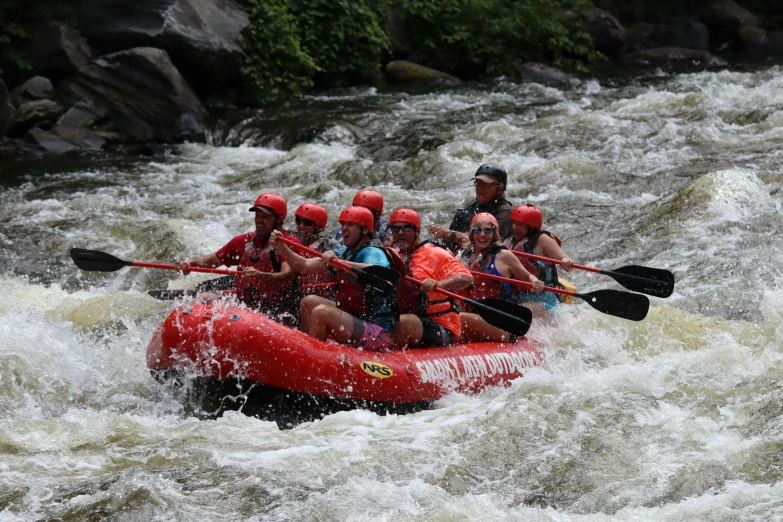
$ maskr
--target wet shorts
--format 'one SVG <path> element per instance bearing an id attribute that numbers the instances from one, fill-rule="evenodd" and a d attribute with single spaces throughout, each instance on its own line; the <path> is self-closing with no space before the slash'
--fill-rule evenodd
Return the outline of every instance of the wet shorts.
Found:
<path id="1" fill-rule="evenodd" d="M 362 320 L 354 316 L 353 319 L 353 333 L 349 344 L 366 351 L 386 351 L 394 348 L 394 338 L 385 330 L 376 324 Z"/>
<path id="2" fill-rule="evenodd" d="M 540 292 L 536 293 L 532 292 L 519 293 L 519 303 L 532 302 L 542 303 L 547 310 L 552 310 L 558 305 L 556 294 L 549 292 Z"/>
<path id="3" fill-rule="evenodd" d="M 453 334 L 447 329 L 445 327 L 426 316 L 416 315 L 422 324 L 423 330 L 421 342 L 416 345 L 418 347 L 440 347 L 452 344 L 453 340 Z"/>

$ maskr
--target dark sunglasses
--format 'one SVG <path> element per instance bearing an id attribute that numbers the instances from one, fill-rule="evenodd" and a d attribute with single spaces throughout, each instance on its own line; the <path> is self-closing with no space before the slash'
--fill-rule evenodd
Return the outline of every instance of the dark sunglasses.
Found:
<path id="1" fill-rule="evenodd" d="M 407 232 L 415 231 L 415 227 L 414 225 L 406 224 L 407 225 L 397 226 L 390 226 L 389 229 L 390 229 L 392 233 Z"/>
<path id="2" fill-rule="evenodd" d="M 295 223 L 298 225 L 311 226 L 315 226 L 314 222 L 308 219 L 302 218 L 297 216 L 296 218 L 295 216 Z"/>
<path id="3" fill-rule="evenodd" d="M 474 234 L 481 234 L 490 235 L 494 233 L 494 227 L 487 227 L 483 228 L 479 227 L 474 227 L 472 230 Z"/>

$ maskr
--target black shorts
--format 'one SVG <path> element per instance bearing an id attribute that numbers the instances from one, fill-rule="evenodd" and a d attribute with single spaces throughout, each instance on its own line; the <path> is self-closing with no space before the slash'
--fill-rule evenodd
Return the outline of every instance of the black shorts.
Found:
<path id="1" fill-rule="evenodd" d="M 416 347 L 440 347 L 452 344 L 453 340 L 453 334 L 447 329 L 427 316 L 416 315 L 422 324 L 423 330 L 421 342 L 416 345 Z"/>

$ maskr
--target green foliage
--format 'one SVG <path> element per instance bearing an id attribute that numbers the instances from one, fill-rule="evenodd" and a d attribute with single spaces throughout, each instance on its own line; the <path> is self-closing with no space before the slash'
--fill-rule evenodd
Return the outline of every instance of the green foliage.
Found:
<path id="1" fill-rule="evenodd" d="M 295 16 L 290 12 L 287 0 L 240 0 L 249 17 L 250 24 L 244 35 L 244 56 L 243 73 L 254 84 L 260 98 L 267 100 L 286 98 L 300 94 L 314 85 L 312 79 L 318 68 L 311 56 L 302 49 L 299 27 Z"/>
<path id="2" fill-rule="evenodd" d="M 382 59 L 391 50 L 391 43 L 384 26 L 385 6 L 383 2 L 376 0 L 292 0 L 291 6 L 299 21 L 303 47 L 317 65 L 319 70 L 319 84 L 326 86 L 340 86 L 360 82 L 363 76 L 379 70 Z"/>
<path id="3" fill-rule="evenodd" d="M 400 0 L 400 6 L 410 26 L 418 47 L 431 62 L 449 72 L 457 72 L 470 64 L 491 75 L 511 74 L 515 64 L 521 61 L 552 60 L 556 66 L 579 69 L 583 62 L 595 60 L 600 56 L 593 50 L 591 40 L 583 25 L 583 16 L 592 6 L 591 0 Z"/>

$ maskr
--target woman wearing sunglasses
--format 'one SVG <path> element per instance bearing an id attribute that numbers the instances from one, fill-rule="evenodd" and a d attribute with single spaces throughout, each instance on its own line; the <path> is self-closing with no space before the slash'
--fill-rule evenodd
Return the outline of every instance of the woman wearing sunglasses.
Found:
<path id="1" fill-rule="evenodd" d="M 304 246 L 322 253 L 327 250 L 328 238 L 320 234 L 325 230 L 328 219 L 328 214 L 325 208 L 313 203 L 304 203 L 298 207 L 295 213 L 296 235 Z M 299 276 L 299 286 L 302 296 L 313 294 L 327 298 L 333 298 L 332 276 L 330 272 L 319 272 L 321 273 L 303 274 Z M 306 259 L 311 257 L 305 254 Z"/>
<path id="2" fill-rule="evenodd" d="M 468 237 L 471 247 L 462 255 L 462 260 L 471 272 L 478 272 L 526 281 L 532 283 L 534 292 L 540 292 L 544 285 L 538 278 L 527 271 L 516 256 L 502 244 L 497 220 L 490 213 L 479 213 L 471 219 Z M 466 311 L 460 314 L 462 325 L 462 342 L 490 341 L 501 342 L 514 342 L 516 337 L 489 324 L 477 314 Z M 477 277 L 472 290 L 472 299 L 499 298 L 517 302 L 519 293 L 513 285 Z M 540 316 L 542 311 L 531 308 L 534 314 Z"/>

